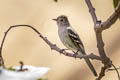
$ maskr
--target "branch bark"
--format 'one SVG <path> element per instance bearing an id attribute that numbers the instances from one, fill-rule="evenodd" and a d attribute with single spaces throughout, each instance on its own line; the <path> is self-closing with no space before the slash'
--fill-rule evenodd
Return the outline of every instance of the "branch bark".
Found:
<path id="1" fill-rule="evenodd" d="M 99 53 L 100 57 L 101 55 L 102 62 L 104 65 L 105 66 L 101 68 L 101 71 L 97 79 L 95 80 L 101 80 L 102 78 L 105 74 L 106 69 L 110 68 L 112 66 L 112 62 L 109 58 L 108 56 L 107 58 L 104 48 L 104 43 L 102 37 L 102 31 L 111 27 L 112 23 L 113 25 L 119 17 L 120 15 L 120 0 L 118 6 L 115 11 L 105 22 L 101 22 L 101 20 L 98 20 L 95 12 L 95 7 L 94 9 L 90 0 L 85 0 L 87 5 L 89 9 L 89 11 L 92 17 L 94 24 L 94 30 L 96 35 L 97 45 L 97 46 Z"/>
<path id="2" fill-rule="evenodd" d="M 102 23 L 101 24 L 102 30 L 104 30 L 110 28 L 112 24 L 114 24 L 120 16 L 120 2 L 119 0 L 118 5 L 113 13 L 107 20 Z"/>
<path id="3" fill-rule="evenodd" d="M 66 52 L 65 50 L 61 49 L 55 44 L 51 43 L 47 38 L 48 37 L 44 37 L 38 30 L 33 27 L 29 25 L 12 25 L 14 26 L 10 26 L 7 31 L 6 31 L 1 44 L 0 49 L 0 56 L 1 54 L 0 59 L 1 57 L 0 63 L 1 61 L 0 66 L 4 66 L 5 67 L 3 58 L 2 57 L 2 50 L 4 42 L 8 33 L 12 28 L 19 27 L 26 27 L 31 28 L 34 32 L 38 34 L 40 38 L 41 38 L 48 44 L 51 49 L 56 51 L 60 53 L 61 54 L 71 57 L 74 57 L 74 54 L 72 53 Z M 90 53 L 92 54 L 86 55 L 81 56 L 77 55 L 76 58 L 88 58 L 94 60 L 94 59 L 97 60 L 101 60 L 101 57 L 98 56 L 93 54 L 94 53 Z"/>
<path id="4" fill-rule="evenodd" d="M 97 79 L 95 80 L 101 80 L 102 78 L 105 74 L 106 69 L 110 68 L 112 65 L 112 64 L 111 60 L 107 56 L 104 49 L 104 43 L 102 37 L 102 31 L 111 27 L 112 24 L 114 24 L 120 15 L 120 0 L 117 7 L 113 13 L 106 21 L 102 22 L 99 20 L 97 18 L 95 11 L 95 9 L 92 5 L 91 1 L 89 0 L 85 0 L 87 5 L 89 9 L 89 11 L 92 17 L 94 24 L 94 28 L 96 36 L 97 44 L 97 46 L 99 53 L 100 56 L 95 55 L 91 53 L 92 54 L 86 55 L 81 56 L 77 55 L 76 58 L 86 58 L 98 60 L 103 61 L 101 62 L 105 65 L 101 68 L 101 71 Z M 65 50 L 61 49 L 55 44 L 51 43 L 47 38 L 48 37 L 44 37 L 38 30 L 33 27 L 29 25 L 12 25 L 14 26 L 10 26 L 10 28 L 6 31 L 1 44 L 0 49 L 0 66 L 6 67 L 4 65 L 4 61 L 2 55 L 2 50 L 5 39 L 8 33 L 11 29 L 16 27 L 20 27 L 22 26 L 31 28 L 34 32 L 38 34 L 40 38 L 41 38 L 49 45 L 51 49 L 56 51 L 62 54 L 70 57 L 74 57 L 74 54 L 72 53 L 66 52 Z"/>

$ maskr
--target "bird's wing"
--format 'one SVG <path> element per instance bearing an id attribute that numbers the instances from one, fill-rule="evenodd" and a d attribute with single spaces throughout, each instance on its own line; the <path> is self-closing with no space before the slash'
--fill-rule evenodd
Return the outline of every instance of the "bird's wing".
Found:
<path id="1" fill-rule="evenodd" d="M 82 54 L 85 54 L 84 46 L 82 42 L 79 37 L 79 35 L 71 28 L 73 27 L 69 27 L 68 29 L 67 27 L 68 35 L 69 36 L 71 40 L 78 49 Z"/>

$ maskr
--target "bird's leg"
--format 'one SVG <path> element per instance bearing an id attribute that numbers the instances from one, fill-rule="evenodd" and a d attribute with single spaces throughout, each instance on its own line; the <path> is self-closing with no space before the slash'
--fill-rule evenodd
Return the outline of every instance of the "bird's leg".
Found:
<path id="1" fill-rule="evenodd" d="M 70 50 L 68 49 L 61 49 L 60 52 L 61 53 L 66 50 Z"/>
<path id="2" fill-rule="evenodd" d="M 73 51 L 74 54 L 73 57 L 75 57 L 75 59 L 78 54 L 78 50 L 79 51 L 78 49 L 76 52 Z"/>

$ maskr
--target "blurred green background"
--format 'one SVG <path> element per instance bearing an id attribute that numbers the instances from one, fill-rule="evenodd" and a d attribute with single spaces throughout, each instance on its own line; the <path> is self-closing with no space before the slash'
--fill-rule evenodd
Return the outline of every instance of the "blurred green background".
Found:
<path id="1" fill-rule="evenodd" d="M 96 45 L 96 39 L 93 27 L 93 22 L 88 10 L 87 6 L 84 0 L 59 0 L 57 3 L 52 0 L 0 0 L 0 43 L 2 39 L 5 31 L 10 27 L 8 26 L 19 24 L 28 24 L 33 26 L 37 29 L 53 43 L 57 44 L 60 48 L 65 48 L 61 42 L 60 42 L 57 31 L 57 26 L 55 22 L 51 19 L 55 18 L 60 15 L 67 15 L 71 24 L 76 31 L 77 31 L 81 38 L 84 44 L 87 53 L 94 53 L 98 56 L 98 53 Z M 12 66 L 19 65 L 18 61 L 23 61 L 26 65 L 43 66 L 50 67 L 51 69 L 44 77 L 49 79 L 47 80 L 94 80 L 95 78 L 83 60 L 76 59 L 68 57 L 61 55 L 57 52 L 50 49 L 49 46 L 30 29 L 28 28 L 23 27 L 19 28 L 15 28 L 10 31 L 6 39 L 5 43 L 3 47 L 3 56 L 5 60 L 5 65 L 8 67 Z M 119 55 L 120 57 L 120 42 L 119 44 L 120 38 L 120 22 L 118 19 L 117 22 L 109 29 L 103 32 L 103 37 L 105 44 L 105 49 L 107 54 L 111 59 L 116 66 L 120 66 L 119 59 L 120 61 Z M 114 10 L 113 4 L 113 0 L 91 0 L 93 4 L 93 5 L 96 9 L 96 13 L 98 17 L 99 20 L 100 18 L 103 22 L 104 21 L 111 15 Z M 115 71 L 109 71 L 103 79 L 104 80 L 117 80 L 117 75 Z M 102 65 L 100 61 L 92 61 L 98 73 L 99 72 Z"/>

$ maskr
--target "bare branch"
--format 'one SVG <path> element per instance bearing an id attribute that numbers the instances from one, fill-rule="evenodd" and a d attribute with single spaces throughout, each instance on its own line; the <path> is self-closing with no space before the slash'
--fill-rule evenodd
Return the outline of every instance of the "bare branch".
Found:
<path id="1" fill-rule="evenodd" d="M 33 27 L 29 25 L 12 25 L 14 26 L 10 26 L 7 31 L 6 31 L 1 44 L 0 51 L 1 59 L 2 57 L 2 50 L 4 42 L 8 33 L 12 28 L 19 27 L 27 27 L 31 28 L 34 32 L 38 34 L 39 36 L 40 37 L 49 45 L 52 50 L 56 50 L 58 52 L 62 54 L 70 57 L 74 57 L 74 54 L 72 53 L 66 52 L 65 50 L 61 49 L 56 45 L 50 42 L 47 38 L 48 37 L 44 37 L 38 30 Z M 76 58 L 88 58 L 93 60 L 93 59 L 97 60 L 101 60 L 102 59 L 98 56 L 91 53 L 92 54 L 86 55 L 81 56 L 77 55 Z M 4 66 L 4 61 L 2 60 L 4 59 L 0 60 L 2 63 L 0 63 L 0 66 Z"/>
<path id="2" fill-rule="evenodd" d="M 106 21 L 101 24 L 102 29 L 104 30 L 110 28 L 112 24 L 114 24 L 116 21 L 120 16 L 120 2 L 119 0 L 118 5 L 113 13 Z"/>
<path id="3" fill-rule="evenodd" d="M 94 9 L 90 0 L 85 0 L 87 5 L 89 9 L 89 11 L 92 17 L 94 24 L 94 28 L 96 36 L 97 43 L 97 47 L 99 52 L 100 57 L 101 55 L 102 62 L 104 65 L 105 66 L 101 68 L 101 71 L 97 79 L 97 80 L 101 80 L 102 78 L 105 74 L 105 70 L 111 67 L 112 63 L 112 62 L 109 58 L 108 56 L 107 58 L 104 48 L 104 43 L 102 37 L 102 32 L 103 30 L 108 28 L 113 24 L 114 24 L 119 17 L 120 15 L 120 0 L 118 6 L 113 14 L 104 22 L 103 23 L 97 19 L 95 11 L 95 7 Z"/>
<path id="4" fill-rule="evenodd" d="M 103 76 L 104 77 L 105 76 L 105 72 L 107 68 L 108 67 L 103 67 L 102 66 L 101 71 L 99 74 L 98 78 L 95 79 L 97 80 L 101 80 Z"/>
<path id="5" fill-rule="evenodd" d="M 99 54 L 101 57 L 104 64 L 105 59 L 107 59 L 106 52 L 105 54 L 104 47 L 104 43 L 102 39 L 102 32 L 100 28 L 97 28 L 100 26 L 101 22 L 102 21 L 98 21 L 97 16 L 96 18 L 95 10 L 92 5 L 90 0 L 85 0 L 88 7 L 94 23 L 95 34 L 96 32 L 97 45 L 99 53 Z"/>
<path id="6" fill-rule="evenodd" d="M 96 24 L 98 20 L 97 19 L 95 11 L 95 7 L 94 9 L 90 0 L 85 0 L 87 5 L 89 9 L 89 11 L 92 17 L 94 24 Z"/>
<path id="7" fill-rule="evenodd" d="M 96 36 L 97 44 L 97 46 L 99 53 L 100 56 L 95 55 L 91 53 L 92 54 L 86 55 L 81 56 L 77 55 L 76 58 L 88 58 L 93 60 L 93 59 L 102 61 L 102 62 L 104 65 L 105 66 L 101 68 L 101 72 L 99 74 L 98 78 L 95 80 L 101 80 L 104 75 L 105 77 L 105 73 L 106 69 L 110 68 L 112 66 L 114 67 L 118 75 L 119 80 L 120 80 L 120 78 L 117 68 L 114 66 L 109 58 L 108 56 L 107 58 L 104 48 L 104 43 L 102 37 L 102 31 L 111 27 L 111 25 L 115 23 L 118 18 L 119 16 L 120 18 L 120 0 L 117 7 L 113 13 L 105 22 L 100 22 L 102 21 L 98 20 L 95 12 L 95 8 L 92 5 L 91 1 L 89 0 L 85 0 L 87 5 L 89 9 L 90 14 L 91 14 L 94 24 L 94 28 Z M 0 49 L 0 66 L 6 67 L 4 65 L 4 61 L 2 55 L 2 50 L 5 39 L 8 33 L 12 28 L 24 26 L 24 27 L 28 27 L 35 31 L 39 36 L 41 38 L 48 44 L 51 49 L 56 51 L 62 54 L 70 57 L 74 57 L 74 54 L 72 53 L 66 52 L 65 50 L 61 49 L 55 44 L 51 43 L 47 38 L 48 37 L 44 37 L 38 30 L 33 27 L 29 25 L 12 25 L 14 26 L 10 26 L 10 28 L 6 31 L 1 44 Z M 21 62 L 21 70 L 23 65 Z M 57 0 L 53 0 L 56 1 L 57 3 Z"/>
<path id="8" fill-rule="evenodd" d="M 106 58 L 106 54 L 104 50 L 104 43 L 102 37 L 102 33 L 100 32 L 96 32 L 97 45 L 98 50 L 100 55 L 103 60 Z"/>
<path id="9" fill-rule="evenodd" d="M 81 58 L 88 58 L 94 60 L 92 59 L 99 60 L 101 61 L 102 60 L 101 57 L 97 56 L 92 53 L 88 55 L 83 55 L 78 57 Z"/>
<path id="10" fill-rule="evenodd" d="M 88 7 L 93 20 L 94 24 L 94 28 L 96 33 L 97 45 L 99 52 L 100 55 L 102 59 L 106 58 L 106 55 L 104 49 L 104 44 L 102 38 L 102 33 L 100 32 L 103 32 L 99 29 L 98 31 L 98 26 L 99 26 L 101 22 L 99 21 L 98 20 L 95 13 L 95 8 L 93 8 L 93 7 L 90 0 L 85 0 Z"/>

